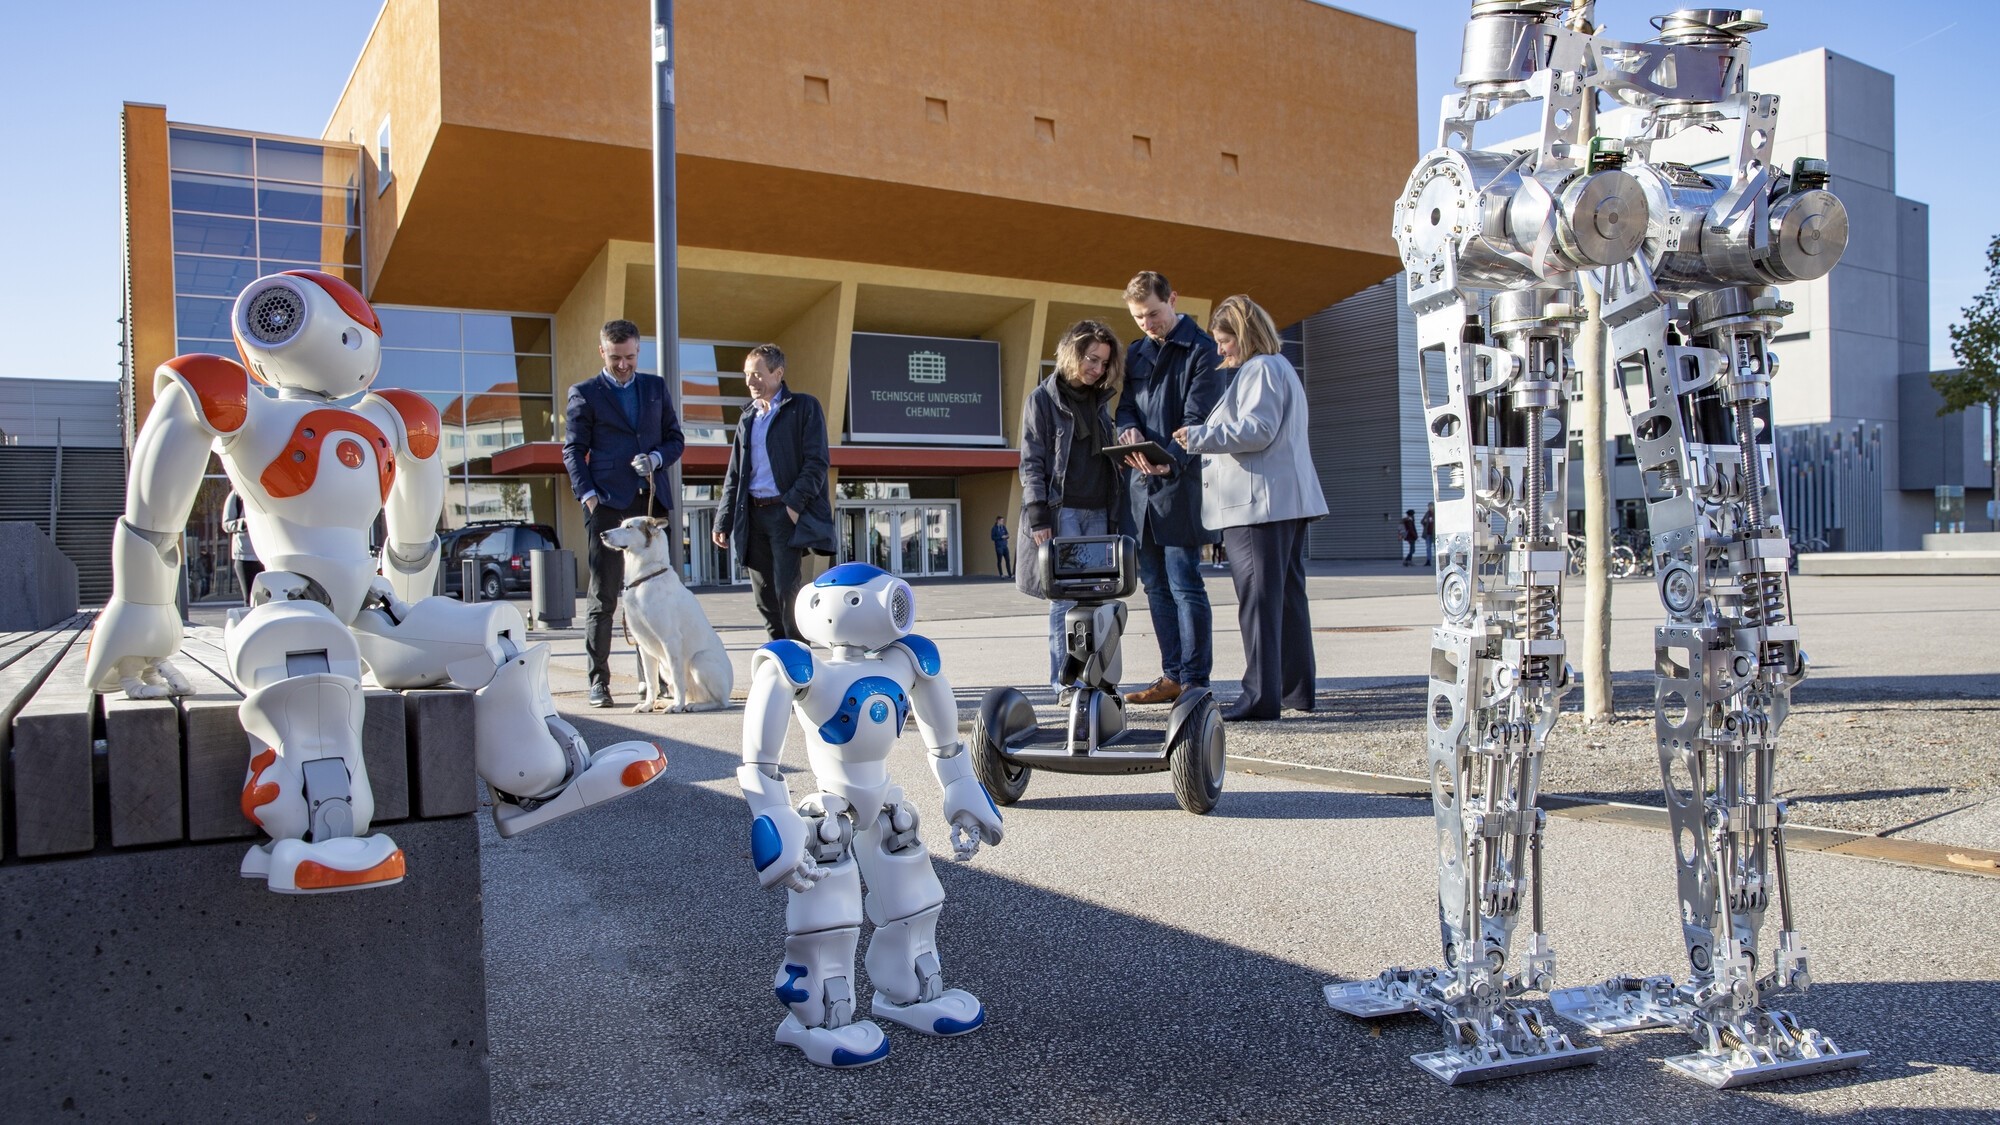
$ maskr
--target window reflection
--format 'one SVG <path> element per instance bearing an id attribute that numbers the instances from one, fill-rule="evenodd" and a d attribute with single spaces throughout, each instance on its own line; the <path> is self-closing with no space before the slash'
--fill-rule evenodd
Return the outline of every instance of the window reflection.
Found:
<path id="1" fill-rule="evenodd" d="M 245 178 L 175 171 L 171 176 L 170 201 L 173 209 L 247 216 L 253 214 L 252 181 Z"/>
<path id="2" fill-rule="evenodd" d="M 175 261 L 175 286 L 177 291 L 184 294 L 226 297 L 232 299 L 260 273 L 256 262 L 247 259 L 203 257 L 190 255 L 177 255 Z M 187 327 L 182 325 L 182 334 L 188 334 Z"/>
<path id="3" fill-rule="evenodd" d="M 248 175 L 252 172 L 252 142 L 248 137 L 200 132 L 182 129 L 171 129 L 169 133 L 169 158 L 171 167 L 176 168 Z"/>
<path id="4" fill-rule="evenodd" d="M 178 297 L 175 302 L 177 323 L 181 333 L 193 338 L 228 339 L 231 335 L 231 314 L 234 300 L 196 297 Z"/>
<path id="5" fill-rule="evenodd" d="M 177 213 L 173 219 L 175 252 L 250 258 L 255 256 L 255 225 L 251 219 Z"/>

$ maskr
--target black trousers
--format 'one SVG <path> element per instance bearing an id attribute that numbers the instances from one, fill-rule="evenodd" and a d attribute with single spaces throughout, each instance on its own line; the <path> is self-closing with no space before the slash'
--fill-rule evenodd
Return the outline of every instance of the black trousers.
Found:
<path id="1" fill-rule="evenodd" d="M 1312 710 L 1316 691 L 1316 670 L 1305 584 L 1304 556 L 1306 520 L 1300 519 L 1222 529 L 1238 601 L 1238 615 L 1246 662 L 1242 692 L 1231 710 L 1262 718 L 1276 718 L 1282 708 Z"/>
<path id="2" fill-rule="evenodd" d="M 245 603 L 248 606 L 252 585 L 257 575 L 263 572 L 264 568 L 261 561 L 253 559 L 248 560 L 238 559 L 234 563 L 234 567 Z"/>
<path id="3" fill-rule="evenodd" d="M 629 518 L 648 514 L 639 505 L 628 509 L 614 508 L 600 501 L 586 518 L 586 561 L 589 574 L 585 620 L 585 638 L 589 684 L 608 687 L 610 676 L 608 663 L 614 620 L 625 575 L 623 551 L 603 545 L 599 536 Z"/>
<path id="4" fill-rule="evenodd" d="M 801 639 L 795 622 L 794 599 L 798 589 L 803 551 L 789 545 L 796 525 L 783 504 L 757 505 L 748 507 L 749 525 L 743 565 L 748 572 L 754 600 L 771 639 Z"/>

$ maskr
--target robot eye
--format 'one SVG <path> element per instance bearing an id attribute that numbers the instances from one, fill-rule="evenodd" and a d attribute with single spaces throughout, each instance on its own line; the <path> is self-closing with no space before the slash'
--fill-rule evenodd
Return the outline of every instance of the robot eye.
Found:
<path id="1" fill-rule="evenodd" d="M 814 594 L 809 603 L 810 608 L 816 608 L 819 606 L 821 599 L 821 595 L 817 594 Z"/>
<path id="2" fill-rule="evenodd" d="M 850 593 L 847 598 L 849 605 L 858 606 L 862 599 L 858 593 Z"/>
<path id="3" fill-rule="evenodd" d="M 352 330 L 343 330 L 340 337 L 341 345 L 349 350 L 358 350 L 361 345 L 360 333 Z"/>

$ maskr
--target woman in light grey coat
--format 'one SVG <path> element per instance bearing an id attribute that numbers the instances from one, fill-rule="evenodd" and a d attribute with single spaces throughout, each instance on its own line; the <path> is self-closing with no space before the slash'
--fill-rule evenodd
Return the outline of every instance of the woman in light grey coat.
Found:
<path id="1" fill-rule="evenodd" d="M 1213 313 L 1210 327 L 1225 369 L 1234 369 L 1233 382 L 1203 424 L 1180 428 L 1172 437 L 1189 452 L 1203 454 L 1202 524 L 1222 533 L 1238 598 L 1238 613 L 1246 664 L 1241 695 L 1222 713 L 1226 721 L 1276 720 L 1282 708 L 1311 711 L 1315 700 L 1316 671 L 1305 585 L 1304 556 L 1306 524 L 1328 513 L 1307 443 L 1309 427 L 1304 389 L 1296 371 L 1282 355 L 1280 337 L 1268 314 L 1245 295 L 1226 298 Z"/>

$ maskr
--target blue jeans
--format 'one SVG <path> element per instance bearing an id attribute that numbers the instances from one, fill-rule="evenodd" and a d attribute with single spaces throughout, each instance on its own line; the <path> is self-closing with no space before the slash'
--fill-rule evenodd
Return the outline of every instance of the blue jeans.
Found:
<path id="1" fill-rule="evenodd" d="M 1184 687 L 1208 685 L 1212 663 L 1212 610 L 1199 571 L 1201 548 L 1160 545 L 1143 536 L 1137 551 L 1138 566 L 1158 640 L 1163 675 Z"/>
<path id="2" fill-rule="evenodd" d="M 1055 535 L 1060 538 L 1080 536 L 1101 536 L 1109 533 L 1109 513 L 1104 510 L 1060 508 L 1055 511 Z M 1058 676 L 1066 655 L 1064 639 L 1064 620 L 1067 613 L 1076 603 L 1070 600 L 1052 600 L 1049 618 L 1050 671 L 1049 681 L 1052 686 L 1058 686 Z"/>

